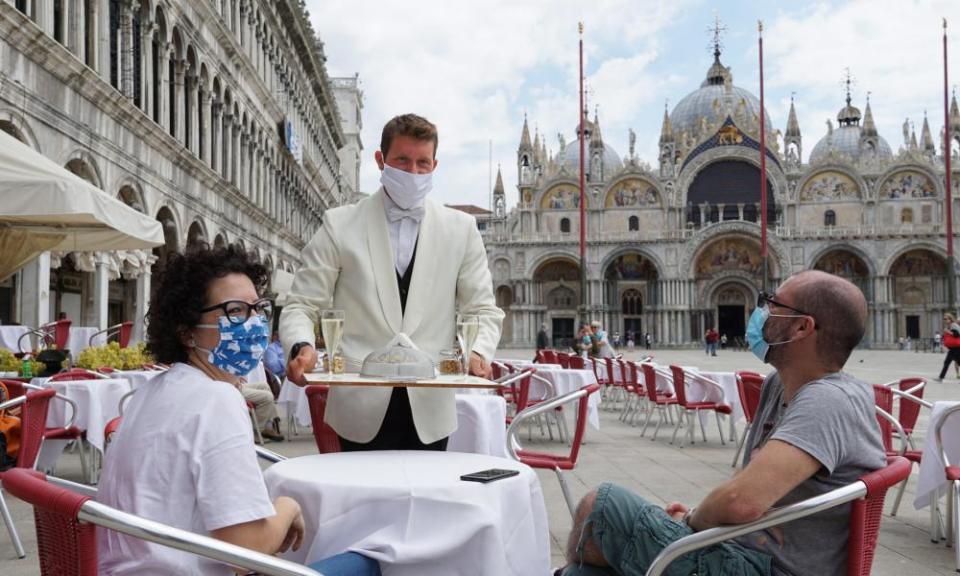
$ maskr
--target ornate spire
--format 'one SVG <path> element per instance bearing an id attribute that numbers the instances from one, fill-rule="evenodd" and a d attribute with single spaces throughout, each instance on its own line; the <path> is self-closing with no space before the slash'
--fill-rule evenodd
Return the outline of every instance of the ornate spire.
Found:
<path id="1" fill-rule="evenodd" d="M 603 149 L 603 142 L 600 127 L 598 116 L 598 107 L 596 107 L 593 122 L 592 121 L 593 131 L 590 138 L 590 147 Z"/>
<path id="2" fill-rule="evenodd" d="M 794 103 L 794 97 L 791 93 L 791 101 L 788 118 L 788 121 L 785 133 L 785 138 L 797 137 L 801 136 L 799 125 L 796 114 Z"/>
<path id="3" fill-rule="evenodd" d="M 951 101 L 949 117 L 950 118 L 951 130 L 953 130 L 960 127 L 960 108 L 958 108 L 956 93 L 956 89 L 954 87 L 953 95 Z"/>
<path id="4" fill-rule="evenodd" d="M 872 115 L 872 112 L 869 100 L 869 92 L 868 95 L 864 115 L 864 119 L 861 137 L 875 137 L 879 135 Z M 849 96 L 848 101 L 849 103 Z"/>
<path id="5" fill-rule="evenodd" d="M 927 117 L 926 111 L 925 110 L 920 143 L 921 147 L 924 152 L 934 152 L 936 148 L 932 136 Z"/>
<path id="6" fill-rule="evenodd" d="M 502 178 L 502 174 L 500 165 L 498 163 L 498 169 L 497 174 L 496 181 L 493 192 L 495 196 L 499 195 L 502 196 L 505 194 L 503 181 Z"/>
<path id="7" fill-rule="evenodd" d="M 526 114 L 524 114 L 524 121 L 521 138 L 520 147 L 522 149 L 532 149 L 528 123 Z"/>
<path id="8" fill-rule="evenodd" d="M 851 104 L 851 85 L 853 81 L 849 68 L 846 68 L 844 81 L 846 93 L 846 106 L 839 111 L 837 115 L 837 119 L 840 126 L 855 126 L 860 124 L 861 114 L 859 110 Z"/>
<path id="9" fill-rule="evenodd" d="M 664 112 L 662 125 L 660 139 L 659 141 L 661 145 L 674 142 L 674 138 L 671 121 L 667 109 L 667 103 L 665 102 Z"/>

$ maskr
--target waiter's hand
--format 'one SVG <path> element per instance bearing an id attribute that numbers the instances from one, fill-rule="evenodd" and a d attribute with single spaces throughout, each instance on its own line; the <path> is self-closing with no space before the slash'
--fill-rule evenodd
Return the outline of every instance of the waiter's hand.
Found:
<path id="1" fill-rule="evenodd" d="M 469 364 L 469 373 L 472 375 L 489 379 L 492 374 L 492 370 L 490 364 L 481 356 L 475 352 L 472 351 Z"/>
<path id="2" fill-rule="evenodd" d="M 305 386 L 307 383 L 304 377 L 304 374 L 313 370 L 317 363 L 318 359 L 318 354 L 315 348 L 310 345 L 305 345 L 300 350 L 297 356 L 291 359 L 288 363 L 286 370 L 286 378 L 300 386 Z"/>

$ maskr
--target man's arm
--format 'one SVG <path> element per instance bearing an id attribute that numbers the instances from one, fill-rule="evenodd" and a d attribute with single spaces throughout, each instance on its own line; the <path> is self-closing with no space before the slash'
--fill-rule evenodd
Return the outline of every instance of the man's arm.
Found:
<path id="1" fill-rule="evenodd" d="M 457 306 L 460 313 L 477 315 L 480 319 L 480 331 L 472 350 L 485 359 L 487 364 L 493 359 L 500 337 L 504 313 L 496 305 L 485 249 L 480 235 L 474 225 L 468 235 L 467 244 L 458 275 L 457 286 Z"/>
<path id="2" fill-rule="evenodd" d="M 329 222 L 325 222 L 301 253 L 302 264 L 296 273 L 280 319 L 279 328 L 285 358 L 288 362 L 286 373 L 289 379 L 298 382 L 304 370 L 311 368 L 310 361 L 316 362 L 316 353 L 313 349 L 320 310 L 332 308 L 334 291 L 339 274 L 340 266 L 339 249 L 335 241 L 335 234 L 331 233 Z M 295 360 L 289 358 L 291 348 L 299 342 L 309 343 Z"/>
<path id="3" fill-rule="evenodd" d="M 786 442 L 774 439 L 769 441 L 752 456 L 747 467 L 734 477 L 716 488 L 698 505 L 687 522 L 697 531 L 721 525 L 743 524 L 757 519 L 788 493 L 819 470 L 822 464 L 808 453 Z"/>

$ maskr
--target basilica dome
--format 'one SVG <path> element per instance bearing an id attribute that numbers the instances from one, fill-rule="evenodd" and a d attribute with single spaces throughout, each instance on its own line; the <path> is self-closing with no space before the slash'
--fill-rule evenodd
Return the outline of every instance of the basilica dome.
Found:
<path id="1" fill-rule="evenodd" d="M 566 146 L 557 154 L 563 167 L 575 173 L 579 172 L 579 143 L 577 139 L 564 145 Z M 604 143 L 602 156 L 603 162 L 603 169 L 607 174 L 611 174 L 621 169 L 623 165 L 618 153 L 610 146 Z M 585 169 L 589 171 L 589 160 L 591 157 L 591 149 L 589 140 L 585 145 L 586 156 Z"/>
<path id="2" fill-rule="evenodd" d="M 691 136 L 700 137 L 701 118 L 705 118 L 712 127 L 723 122 L 729 114 L 739 124 L 738 115 L 742 113 L 748 118 L 759 117 L 760 107 L 759 101 L 750 91 L 733 85 L 731 71 L 719 62 L 719 53 L 716 58 L 700 88 L 684 97 L 674 108 L 670 116 L 673 134 L 679 138 L 685 131 Z M 765 121 L 768 133 L 773 130 L 769 115 L 765 115 Z"/>
<path id="3" fill-rule="evenodd" d="M 861 114 L 859 109 L 851 105 L 849 95 L 846 106 L 839 111 L 837 116 L 838 126 L 835 130 L 831 124 L 826 135 L 819 140 L 812 150 L 809 159 L 809 163 L 816 163 L 827 157 L 831 150 L 850 157 L 854 161 L 858 161 L 863 153 L 868 151 L 872 148 L 877 159 L 890 159 L 893 155 L 892 151 L 886 140 L 877 133 L 868 101 L 863 126 L 860 125 Z"/>

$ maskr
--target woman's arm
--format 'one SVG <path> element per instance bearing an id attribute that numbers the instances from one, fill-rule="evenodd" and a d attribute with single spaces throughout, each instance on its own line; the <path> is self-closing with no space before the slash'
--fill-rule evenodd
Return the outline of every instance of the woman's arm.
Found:
<path id="1" fill-rule="evenodd" d="M 285 551 L 292 546 L 292 550 L 297 550 L 302 543 L 304 531 L 304 524 L 299 504 L 291 498 L 282 496 L 276 499 L 273 504 L 276 511 L 274 516 L 225 527 L 211 531 L 211 536 L 229 543 L 245 547 L 262 553 L 271 554 Z"/>

